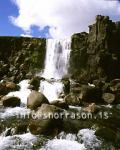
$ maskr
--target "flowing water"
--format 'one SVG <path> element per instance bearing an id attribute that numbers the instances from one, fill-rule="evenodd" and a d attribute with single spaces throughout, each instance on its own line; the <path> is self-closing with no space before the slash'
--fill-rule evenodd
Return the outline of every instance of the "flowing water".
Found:
<path id="1" fill-rule="evenodd" d="M 58 96 L 62 91 L 63 86 L 60 80 L 65 74 L 66 76 L 68 72 L 69 62 L 71 46 L 71 38 L 68 39 L 63 40 L 49 39 L 47 41 L 47 48 L 46 52 L 45 67 L 44 71 L 42 76 L 50 81 L 51 81 L 52 78 L 52 82 L 42 81 L 41 84 L 40 90 L 44 93 L 49 100 L 50 101 L 58 99 Z"/>

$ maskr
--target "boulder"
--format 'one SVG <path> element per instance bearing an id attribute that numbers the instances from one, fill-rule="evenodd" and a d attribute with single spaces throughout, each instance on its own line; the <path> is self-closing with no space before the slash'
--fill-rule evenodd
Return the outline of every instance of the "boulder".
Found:
<path id="1" fill-rule="evenodd" d="M 29 129 L 31 133 L 37 135 L 41 134 L 48 135 L 56 135 L 59 131 L 60 129 L 61 131 L 61 125 L 62 121 L 60 117 L 60 114 L 63 110 L 55 106 L 46 104 L 42 104 L 42 106 L 38 108 L 39 109 L 35 112 L 34 117 L 36 118 L 33 118 L 33 115 L 29 125 Z"/>
<path id="2" fill-rule="evenodd" d="M 0 83 L 0 95 L 4 95 L 8 94 L 8 91 L 4 83 Z"/>
<path id="3" fill-rule="evenodd" d="M 116 104 L 120 104 L 120 92 L 119 92 L 115 94 L 115 100 L 116 98 L 115 102 Z"/>
<path id="4" fill-rule="evenodd" d="M 100 136 L 99 137 L 104 139 L 108 141 L 112 141 L 113 143 L 113 141 L 116 142 L 114 141 L 116 138 L 116 133 L 111 129 L 107 127 L 100 127 L 96 130 L 95 134 L 96 136 Z"/>
<path id="5" fill-rule="evenodd" d="M 50 103 L 50 104 L 61 108 L 64 109 L 68 109 L 69 107 L 67 103 L 64 101 L 56 100 Z"/>
<path id="6" fill-rule="evenodd" d="M 82 111 L 90 113 L 94 113 L 97 109 L 97 107 L 95 103 L 91 103 L 93 104 L 88 105 L 88 107 L 83 108 Z"/>
<path id="7" fill-rule="evenodd" d="M 82 89 L 81 87 L 72 87 L 71 90 L 72 93 L 76 94 L 80 94 Z"/>
<path id="8" fill-rule="evenodd" d="M 18 124 L 15 128 L 14 134 L 22 134 L 27 133 L 27 131 L 28 125 L 25 123 L 21 124 Z"/>
<path id="9" fill-rule="evenodd" d="M 27 100 L 27 107 L 31 109 L 36 109 L 42 105 L 44 103 L 49 104 L 49 102 L 47 98 L 40 92 L 34 91 L 32 91 L 28 97 Z"/>
<path id="10" fill-rule="evenodd" d="M 55 113 L 59 113 L 63 111 L 62 109 L 53 105 L 47 104 L 42 104 L 41 107 L 39 107 L 36 113 L 37 114 L 38 113 L 39 114 L 46 115 L 46 118 L 48 116 L 49 118 L 49 113 L 54 114 Z M 43 115 L 43 117 L 44 117 L 44 116 Z"/>
<path id="11" fill-rule="evenodd" d="M 80 106 L 81 104 L 81 99 L 76 95 L 72 93 L 71 93 L 65 97 L 64 100 L 67 104 L 67 105 L 76 106 Z"/>
<path id="12" fill-rule="evenodd" d="M 96 87 L 95 87 L 84 85 L 83 87 L 82 85 L 81 95 L 80 93 L 81 99 L 85 102 L 90 102 L 101 103 L 102 101 L 101 102 L 102 94 L 102 90 Z"/>
<path id="13" fill-rule="evenodd" d="M 20 88 L 18 85 L 12 82 L 6 82 L 6 86 L 7 90 L 11 92 L 12 91 L 18 91 Z"/>
<path id="14" fill-rule="evenodd" d="M 31 84 L 32 89 L 37 90 L 38 90 L 40 85 L 40 81 L 44 79 L 43 77 L 35 76 L 37 77 L 33 77 L 29 82 L 30 86 Z"/>
<path id="15" fill-rule="evenodd" d="M 119 91 L 120 93 L 120 83 L 118 83 L 112 86 L 110 86 L 110 90 L 113 92 L 118 92 Z"/>
<path id="16" fill-rule="evenodd" d="M 69 79 L 64 79 L 63 82 L 63 86 L 64 84 L 63 89 L 63 90 L 65 94 L 69 94 L 70 92 L 70 83 Z"/>
<path id="17" fill-rule="evenodd" d="M 101 88 L 105 85 L 105 81 L 101 80 L 94 80 L 93 83 L 95 86 L 96 87 Z"/>
<path id="18" fill-rule="evenodd" d="M 103 100 L 109 104 L 113 103 L 115 100 L 115 95 L 111 93 L 104 93 L 102 96 Z"/>
<path id="19" fill-rule="evenodd" d="M 115 79 L 110 82 L 110 86 L 114 86 L 119 83 L 120 83 L 120 79 Z"/>
<path id="20" fill-rule="evenodd" d="M 20 106 L 21 101 L 18 97 L 10 96 L 4 96 L 4 98 L 3 96 L 1 100 L 4 107 L 15 107 Z"/>

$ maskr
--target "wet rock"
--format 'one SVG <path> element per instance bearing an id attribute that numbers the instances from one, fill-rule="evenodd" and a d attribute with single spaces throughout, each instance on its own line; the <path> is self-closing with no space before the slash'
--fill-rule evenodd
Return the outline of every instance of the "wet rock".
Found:
<path id="1" fill-rule="evenodd" d="M 81 99 L 76 95 L 72 93 L 71 93 L 65 97 L 64 100 L 67 104 L 67 105 L 76 106 L 80 106 L 81 104 Z"/>
<path id="2" fill-rule="evenodd" d="M 44 114 L 47 116 L 45 117 L 49 117 L 49 113 L 51 113 L 51 114 L 63 112 L 64 111 L 60 108 L 53 105 L 46 104 L 42 104 L 41 107 L 39 107 L 36 113 L 41 114 L 45 115 Z"/>
<path id="3" fill-rule="evenodd" d="M 70 83 L 69 79 L 63 79 L 63 86 L 64 84 L 63 90 L 65 94 L 69 94 L 70 92 Z"/>
<path id="4" fill-rule="evenodd" d="M 66 96 L 65 95 L 64 93 L 60 93 L 59 98 L 62 99 Z"/>
<path id="5" fill-rule="evenodd" d="M 64 110 L 62 110 L 59 108 L 55 106 L 46 104 L 42 104 L 42 106 L 38 108 L 38 112 L 37 110 L 35 114 L 34 113 L 35 118 L 33 119 L 31 119 L 29 126 L 30 132 L 33 134 L 37 135 L 41 134 L 48 135 L 54 135 L 58 134 L 58 133 L 61 128 L 61 117 L 60 119 L 59 114 Z"/>
<path id="6" fill-rule="evenodd" d="M 110 83 L 105 83 L 105 84 L 102 88 L 103 93 L 107 93 L 111 92 L 110 87 Z"/>
<path id="7" fill-rule="evenodd" d="M 4 83 L 0 83 L 0 95 L 4 95 L 8 94 L 8 91 L 5 84 Z"/>
<path id="8" fill-rule="evenodd" d="M 31 109 L 36 109 L 42 105 L 44 103 L 49 104 L 49 102 L 45 96 L 41 93 L 36 91 L 32 91 L 28 97 L 27 100 L 27 107 Z"/>
<path id="9" fill-rule="evenodd" d="M 110 86 L 110 88 L 112 92 L 118 92 L 119 91 L 120 93 L 120 83 L 118 83 L 112 86 Z"/>
<path id="10" fill-rule="evenodd" d="M 39 77 L 37 76 L 33 78 L 29 81 L 30 86 L 31 84 L 32 89 L 37 90 L 38 90 L 40 85 L 40 81 L 44 79 L 43 77 Z"/>
<path id="11" fill-rule="evenodd" d="M 6 82 L 6 87 L 9 92 L 14 91 L 18 91 L 20 88 L 18 85 L 12 82 Z"/>
<path id="12" fill-rule="evenodd" d="M 28 124 L 24 123 L 22 124 L 20 124 L 16 126 L 14 130 L 14 134 L 22 134 L 27 133 Z"/>
<path id="13" fill-rule="evenodd" d="M 21 101 L 18 97 L 10 96 L 4 96 L 4 98 L 3 96 L 1 100 L 2 102 L 4 107 L 15 107 L 20 106 Z"/>
<path id="14" fill-rule="evenodd" d="M 101 127 L 97 129 L 95 133 L 95 135 L 100 137 L 108 141 L 113 141 L 111 142 L 115 141 L 116 137 L 116 134 L 112 129 L 104 127 Z"/>
<path id="15" fill-rule="evenodd" d="M 73 87 L 71 88 L 71 92 L 75 94 L 80 94 L 82 90 L 82 87 L 80 86 L 78 87 Z"/>
<path id="16" fill-rule="evenodd" d="M 110 82 L 110 86 L 114 86 L 119 83 L 120 83 L 120 79 L 115 79 Z"/>
<path id="17" fill-rule="evenodd" d="M 120 92 L 117 92 L 115 95 L 115 100 L 116 98 L 115 102 L 116 104 L 120 104 Z"/>
<path id="18" fill-rule="evenodd" d="M 68 109 L 69 107 L 66 102 L 57 100 L 50 103 L 50 104 L 61 108 L 64 109 Z"/>
<path id="19" fill-rule="evenodd" d="M 85 85 L 86 86 L 82 86 L 81 97 L 84 102 L 89 102 L 102 103 L 102 99 L 101 101 L 102 95 L 102 90 L 96 87 L 89 86 Z"/>
<path id="20" fill-rule="evenodd" d="M 82 111 L 90 113 L 93 113 L 97 111 L 97 107 L 95 103 L 91 103 L 93 104 L 88 105 L 88 107 L 83 108 Z"/>
<path id="21" fill-rule="evenodd" d="M 105 84 L 105 81 L 101 80 L 94 80 L 93 83 L 95 86 L 96 87 L 101 89 Z"/>
<path id="22" fill-rule="evenodd" d="M 104 93 L 102 96 L 103 100 L 109 104 L 113 103 L 115 100 L 115 95 L 111 93 Z"/>

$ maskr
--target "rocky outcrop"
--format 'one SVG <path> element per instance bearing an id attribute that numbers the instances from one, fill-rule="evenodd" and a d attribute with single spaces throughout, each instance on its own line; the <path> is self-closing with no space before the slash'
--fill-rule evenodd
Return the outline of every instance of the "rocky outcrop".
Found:
<path id="1" fill-rule="evenodd" d="M 46 39 L 29 38 L 17 37 L 0 37 L 0 80 L 7 78 L 9 78 L 13 81 L 15 82 L 19 82 L 21 80 L 26 78 L 34 73 L 39 69 L 39 71 L 44 68 L 44 64 L 46 49 Z"/>
<path id="2" fill-rule="evenodd" d="M 72 50 L 70 60 L 70 72 L 72 76 L 77 78 L 82 82 L 90 82 L 96 79 L 104 78 L 104 80 L 111 80 L 115 78 L 120 78 L 120 69 L 118 69 L 120 65 L 120 22 L 112 22 L 109 18 L 104 16 L 98 15 L 96 18 L 96 23 L 90 26 L 89 27 L 89 33 L 82 33 L 76 34 L 72 36 Z"/>

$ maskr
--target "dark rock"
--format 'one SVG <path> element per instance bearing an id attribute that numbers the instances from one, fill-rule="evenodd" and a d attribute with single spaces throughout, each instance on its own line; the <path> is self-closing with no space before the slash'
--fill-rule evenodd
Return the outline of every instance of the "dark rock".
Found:
<path id="1" fill-rule="evenodd" d="M 110 84 L 110 89 L 112 92 L 116 92 L 120 91 L 120 79 L 115 79 L 111 81 Z"/>
<path id="2" fill-rule="evenodd" d="M 63 83 L 64 87 L 63 85 L 63 90 L 65 94 L 69 94 L 70 92 L 70 83 L 69 79 L 64 79 L 62 83 Z"/>
<path id="3" fill-rule="evenodd" d="M 36 91 L 32 91 L 30 95 L 28 96 L 27 101 L 27 107 L 31 109 L 36 109 L 42 105 L 44 103 L 49 104 L 49 102 L 45 96 L 41 93 Z"/>
<path id="4" fill-rule="evenodd" d="M 103 93 L 110 93 L 111 92 L 110 87 L 110 83 L 105 83 L 105 84 L 102 88 Z"/>
<path id="5" fill-rule="evenodd" d="M 39 70 L 39 71 L 43 69 L 44 65 L 45 54 L 46 50 L 46 39 L 33 38 L 15 37 L 0 37 L 0 61 L 1 59 L 0 66 L 0 80 L 3 79 L 4 75 L 5 75 L 8 77 L 14 77 L 14 82 L 17 83 L 21 80 L 28 78 L 28 74 L 27 76 L 25 75 L 29 72 L 33 72 L 31 73 L 34 74 Z"/>
<path id="6" fill-rule="evenodd" d="M 98 128 L 95 133 L 95 135 L 96 135 L 108 141 L 112 141 L 113 142 L 116 138 L 116 134 L 112 129 L 104 127 L 100 127 L 102 128 Z"/>
<path id="7" fill-rule="evenodd" d="M 92 113 L 96 112 L 97 108 L 96 104 L 94 103 L 91 104 L 87 106 L 89 107 L 85 107 L 81 110 L 88 113 Z"/>
<path id="8" fill-rule="evenodd" d="M 100 88 L 100 89 L 105 85 L 105 81 L 99 80 L 94 80 L 93 83 L 95 86 L 96 87 Z"/>
<path id="9" fill-rule="evenodd" d="M 89 102 L 102 103 L 102 99 L 101 101 L 102 95 L 102 90 L 98 88 L 90 86 L 84 85 L 86 86 L 82 86 L 81 97 L 84 102 Z"/>
<path id="10" fill-rule="evenodd" d="M 45 78 L 37 76 L 33 78 L 29 81 L 29 83 L 32 87 L 32 89 L 37 90 L 38 90 L 40 85 L 40 81 L 44 79 Z"/>
<path id="11" fill-rule="evenodd" d="M 120 92 L 119 92 L 115 94 L 115 100 L 116 98 L 115 102 L 116 104 L 120 104 Z"/>
<path id="12" fill-rule="evenodd" d="M 36 113 L 44 115 L 47 115 L 45 116 L 49 118 L 49 113 L 51 113 L 51 114 L 63 112 L 64 111 L 60 108 L 53 105 L 46 104 L 42 104 L 41 107 L 39 107 Z"/>
<path id="13" fill-rule="evenodd" d="M 119 83 L 120 83 L 120 79 L 115 79 L 110 82 L 110 86 L 114 86 Z"/>
<path id="14" fill-rule="evenodd" d="M 80 87 L 75 87 L 71 88 L 71 92 L 75 94 L 80 94 L 82 90 L 82 89 L 81 85 Z"/>
<path id="15" fill-rule="evenodd" d="M 2 102 L 4 107 L 15 107 L 20 106 L 21 101 L 20 100 L 18 97 L 10 96 L 4 96 L 4 98 L 3 96 L 1 100 Z"/>
<path id="16" fill-rule="evenodd" d="M 6 82 L 6 87 L 9 92 L 16 91 L 17 91 L 21 88 L 19 86 L 12 82 Z"/>
<path id="17" fill-rule="evenodd" d="M 36 114 L 36 118 L 31 120 L 29 126 L 30 132 L 33 134 L 37 135 L 41 134 L 48 135 L 54 135 L 54 137 L 57 133 L 58 135 L 58 133 L 61 128 L 61 119 L 59 116 L 58 118 L 59 114 L 64 110 L 62 110 L 59 108 L 55 106 L 46 104 L 42 104 L 42 106 L 38 108 L 38 111 L 34 114 Z M 54 114 L 57 114 L 57 117 L 56 115 Z"/>
<path id="18" fill-rule="evenodd" d="M 0 83 L 0 95 L 4 95 L 8 94 L 8 91 L 5 84 L 4 83 Z"/>
<path id="19" fill-rule="evenodd" d="M 69 107 L 67 103 L 63 101 L 62 101 L 57 100 L 50 103 L 50 104 L 61 108 L 64 109 L 68 109 Z"/>
<path id="20" fill-rule="evenodd" d="M 27 131 L 28 125 L 25 123 L 21 124 L 20 124 L 15 127 L 14 134 L 22 134 L 27 133 Z"/>
<path id="21" fill-rule="evenodd" d="M 76 95 L 72 93 L 71 93 L 65 97 L 64 100 L 67 104 L 67 105 L 76 106 L 80 106 L 81 104 L 81 99 Z"/>
<path id="22" fill-rule="evenodd" d="M 109 81 L 116 78 L 120 78 L 120 69 L 118 69 L 120 65 L 120 52 L 119 54 L 120 46 L 120 24 L 118 21 L 117 23 L 113 22 L 109 19 L 109 17 L 99 15 L 96 17 L 96 21 L 94 25 L 89 26 L 89 33 L 82 33 L 74 34 L 72 37 L 71 49 L 70 61 L 70 65 L 69 70 L 72 76 L 80 81 L 80 82 L 85 83 L 91 82 L 94 80 L 103 78 L 108 81 Z"/>
<path id="23" fill-rule="evenodd" d="M 103 100 L 109 104 L 113 103 L 115 100 L 115 95 L 111 93 L 104 93 L 102 96 Z"/>

